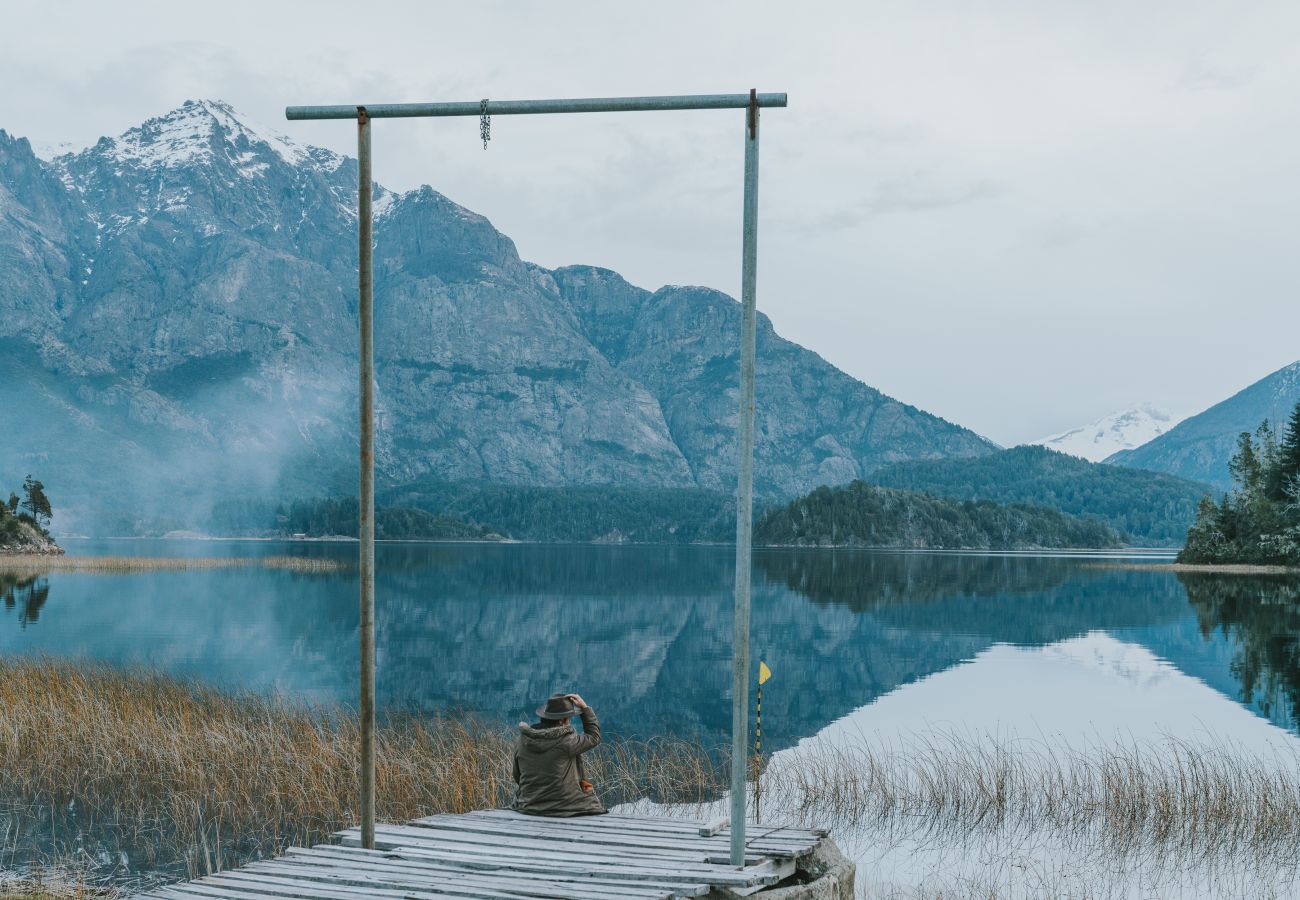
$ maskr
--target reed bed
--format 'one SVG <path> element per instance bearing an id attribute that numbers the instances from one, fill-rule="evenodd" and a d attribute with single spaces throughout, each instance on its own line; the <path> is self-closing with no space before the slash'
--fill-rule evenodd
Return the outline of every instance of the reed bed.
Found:
<path id="1" fill-rule="evenodd" d="M 278 852 L 288 844 L 312 844 L 357 821 L 358 720 L 348 708 L 304 704 L 281 697 L 227 692 L 152 672 L 61 660 L 0 659 L 0 871 L 40 854 L 124 862 L 123 870 L 199 875 Z M 1061 845 L 1091 848 L 1105 864 L 1145 854 L 1174 862 L 1214 858 L 1293 866 L 1300 851 L 1300 759 L 1251 755 L 1229 745 L 1207 747 L 1176 741 L 1070 750 L 984 737 L 939 734 L 890 745 L 864 739 L 811 742 L 771 758 L 760 774 L 764 820 L 833 827 L 838 841 L 953 843 L 980 834 L 1039 840 L 1045 833 Z M 387 821 L 506 805 L 513 794 L 509 762 L 514 729 L 472 719 L 383 718 L 377 733 L 377 816 Z M 724 754 L 685 740 L 612 741 L 588 756 L 587 772 L 608 805 L 652 800 L 656 808 L 696 814 L 725 795 L 728 778 Z M 934 896 L 969 896 L 956 890 Z"/>
<path id="2" fill-rule="evenodd" d="M 191 875 L 213 871 L 289 845 L 314 843 L 360 820 L 356 794 L 359 730 L 356 714 L 345 708 L 304 705 L 281 697 L 229 692 L 143 670 L 126 671 L 95 664 L 49 659 L 0 660 L 0 795 L 27 812 L 27 829 L 48 846 L 48 834 L 90 832 L 112 849 L 129 848 L 136 867 L 178 868 Z M 378 817 L 389 821 L 505 805 L 512 796 L 509 759 L 513 736 L 508 728 L 465 720 L 389 717 L 382 722 L 376 737 Z M 612 742 L 587 768 L 608 803 L 646 796 L 696 803 L 717 796 L 725 777 L 706 754 L 683 742 L 658 740 L 647 742 Z M 68 836 L 53 849 L 61 852 L 76 842 Z"/>
<path id="3" fill-rule="evenodd" d="M 806 822 L 828 823 L 838 829 L 902 830 L 939 839 L 990 831 L 1025 837 L 1049 834 L 1069 845 L 1092 847 L 1109 858 L 1138 855 L 1170 860 L 1243 860 L 1274 867 L 1300 863 L 1300 757 L 1293 753 L 1253 754 L 1227 742 L 1208 746 L 1167 737 L 1157 742 L 1101 745 L 1074 748 L 988 737 L 941 733 L 915 736 L 902 745 L 817 742 L 773 761 L 762 776 L 762 802 Z"/>
<path id="4" fill-rule="evenodd" d="M 331 573 L 345 570 L 349 565 L 342 560 L 279 555 L 260 557 L 191 557 L 81 556 L 65 556 L 30 554 L 0 555 L 0 572 L 22 575 L 44 574 L 53 571 L 65 571 L 118 574 L 145 571 L 217 569 L 258 567 L 305 573 Z"/>
<path id="5" fill-rule="evenodd" d="M 1134 571 L 1151 571 L 1181 573 L 1199 573 L 1233 575 L 1300 575 L 1300 567 L 1294 566 L 1263 564 L 1231 564 L 1225 563 L 1203 564 L 1169 562 L 1163 563 L 1117 561 L 1085 563 L 1080 568 Z"/>
<path id="6" fill-rule="evenodd" d="M 127 895 L 118 888 L 97 883 L 83 871 L 62 867 L 51 869 L 39 868 L 28 871 L 0 871 L 0 897 L 15 900 L 120 900 Z"/>

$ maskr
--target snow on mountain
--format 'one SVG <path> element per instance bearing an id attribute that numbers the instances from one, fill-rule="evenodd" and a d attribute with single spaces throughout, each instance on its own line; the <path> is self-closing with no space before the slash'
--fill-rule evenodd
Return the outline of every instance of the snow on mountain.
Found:
<path id="1" fill-rule="evenodd" d="M 39 470 L 64 498 L 63 508 L 94 522 L 99 508 L 190 508 L 199 519 L 218 498 L 277 492 L 284 497 L 337 495 L 350 488 L 354 458 L 356 318 L 356 161 L 282 137 L 216 100 L 192 102 L 47 164 L 33 155 L 28 141 L 0 131 L 0 405 L 25 446 L 52 448 Z M 426 186 L 401 194 L 376 189 L 376 376 L 385 416 L 376 456 L 381 478 L 394 485 L 436 480 L 545 485 L 608 484 L 724 491 L 735 481 L 732 387 L 740 305 L 720 292 L 690 286 L 644 291 L 610 271 L 584 266 L 547 270 L 522 260 L 514 243 L 487 220 Z M 822 484 L 853 480 L 891 461 L 990 453 L 988 440 L 866 386 L 782 337 L 760 316 L 758 385 L 764 400 L 755 460 L 757 490 L 765 496 L 794 496 Z M 0 441 L 0 474 L 29 471 L 29 461 Z M 106 494 L 101 473 L 112 470 L 114 495 Z"/>
<path id="2" fill-rule="evenodd" d="M 1091 423 L 1054 435 L 1028 442 L 1096 462 L 1100 462 L 1115 453 L 1142 445 L 1173 427 L 1181 420 L 1147 403 L 1142 404 L 1106 416 Z"/>
<path id="3" fill-rule="evenodd" d="M 1284 427 L 1300 398 L 1300 361 L 1281 368 L 1214 405 L 1185 419 L 1159 436 L 1132 450 L 1120 450 L 1105 462 L 1168 473 L 1209 483 L 1229 490 L 1233 485 L 1228 463 L 1233 454 L 1238 435 L 1244 431 L 1254 431 L 1265 418 L 1276 427 Z"/>
<path id="4" fill-rule="evenodd" d="M 250 177 L 264 171 L 267 163 L 259 158 L 266 149 L 289 165 L 309 164 L 332 170 L 342 163 L 342 157 L 329 151 L 300 145 L 275 131 L 235 112 L 230 105 L 220 101 L 191 101 L 164 115 L 150 119 L 115 138 L 105 138 L 95 147 L 120 163 L 147 168 L 181 168 L 222 153 L 235 164 L 242 174 Z"/>
<path id="5" fill-rule="evenodd" d="M 53 142 L 34 140 L 29 142 L 34 155 L 43 161 L 50 162 L 61 156 L 73 154 L 84 150 L 86 145 L 72 142 Z"/>

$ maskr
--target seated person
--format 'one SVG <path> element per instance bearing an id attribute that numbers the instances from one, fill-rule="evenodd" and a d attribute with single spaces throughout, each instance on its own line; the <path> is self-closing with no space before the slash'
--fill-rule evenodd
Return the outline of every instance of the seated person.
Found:
<path id="1" fill-rule="evenodd" d="M 607 812 L 585 777 L 581 756 L 601 743 L 601 733 L 596 715 L 578 694 L 557 694 L 552 695 L 537 711 L 540 721 L 535 724 L 519 723 L 520 734 L 514 750 L 513 777 L 518 787 L 512 808 L 523 813 L 542 816 L 565 817 L 603 814 Z M 579 734 L 568 720 L 576 713 L 580 715 L 583 729 Z"/>

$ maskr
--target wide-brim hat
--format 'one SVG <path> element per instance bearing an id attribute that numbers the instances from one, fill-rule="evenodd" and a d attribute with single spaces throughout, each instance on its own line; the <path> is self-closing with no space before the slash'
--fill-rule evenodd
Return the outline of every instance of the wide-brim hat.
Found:
<path id="1" fill-rule="evenodd" d="M 578 714 L 578 709 L 565 693 L 555 693 L 549 697 L 545 704 L 535 711 L 540 718 L 555 720 L 569 718 Z"/>

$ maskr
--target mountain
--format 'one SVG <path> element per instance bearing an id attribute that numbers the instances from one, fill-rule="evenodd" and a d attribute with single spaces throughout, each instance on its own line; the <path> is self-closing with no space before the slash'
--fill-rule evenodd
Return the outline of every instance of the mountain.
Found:
<path id="1" fill-rule="evenodd" d="M 976 458 L 902 462 L 883 467 L 868 477 L 877 484 L 963 500 L 987 500 L 1049 507 L 1071 515 L 1093 517 L 1111 526 L 1136 545 L 1182 545 L 1195 518 L 1199 499 L 1214 490 L 1210 485 L 1174 476 L 1121 466 L 1094 463 L 1040 446 L 1024 445 Z"/>
<path id="2" fill-rule="evenodd" d="M 0 133 L 0 404 L 11 439 L 0 448 L 0 477 L 14 479 L 35 471 L 49 487 L 65 529 L 88 524 L 104 509 L 162 512 L 185 521 L 199 520 L 221 499 L 353 494 L 356 444 L 355 160 L 280 137 L 217 101 L 194 101 L 76 153 L 41 160 L 27 140 Z M 586 266 L 551 271 L 527 262 L 491 223 L 426 186 L 400 195 L 376 186 L 375 321 L 377 368 L 377 472 L 382 487 L 427 480 L 549 486 L 612 485 L 731 490 L 739 306 L 731 297 L 700 287 L 637 288 L 608 270 Z M 897 460 L 986 454 L 998 448 L 977 434 L 882 394 L 776 334 L 768 318 L 759 316 L 756 487 L 760 496 L 789 497 L 822 483 L 844 483 Z"/>
<path id="3" fill-rule="evenodd" d="M 1300 398 L 1300 361 L 1280 369 L 1206 410 L 1181 422 L 1163 434 L 1134 449 L 1120 451 L 1107 458 L 1106 462 L 1159 471 L 1207 482 L 1223 490 L 1230 489 L 1233 483 L 1227 467 L 1239 434 L 1244 431 L 1253 432 L 1266 417 L 1277 428 L 1284 424 Z"/>
<path id="4" fill-rule="evenodd" d="M 1176 423 L 1177 419 L 1149 404 L 1143 403 L 1128 409 L 1113 413 L 1088 424 L 1027 443 L 1038 445 L 1095 462 L 1099 462 L 1121 450 L 1131 449 L 1147 442 L 1166 431 Z"/>

